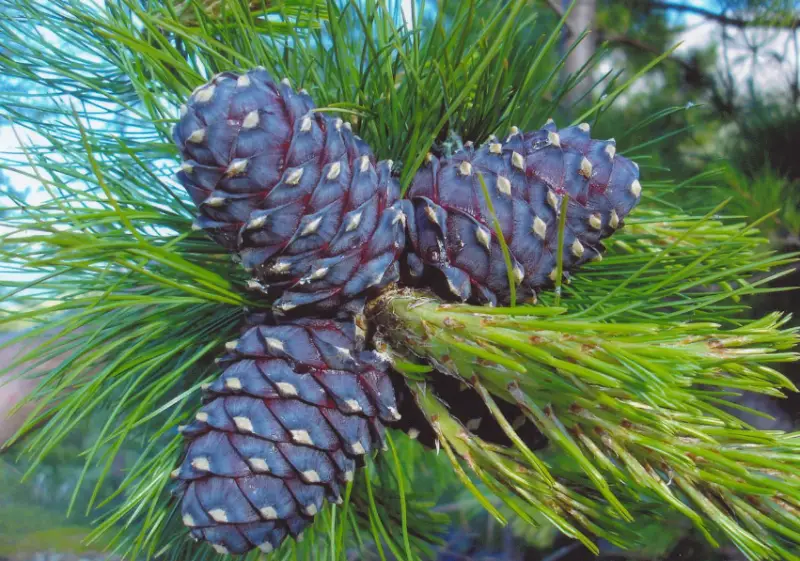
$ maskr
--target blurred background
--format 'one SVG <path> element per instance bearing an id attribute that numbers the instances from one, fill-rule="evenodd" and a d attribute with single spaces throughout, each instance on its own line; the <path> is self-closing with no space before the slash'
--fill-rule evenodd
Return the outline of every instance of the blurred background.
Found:
<path id="1" fill-rule="evenodd" d="M 693 190 L 697 198 L 732 199 L 725 211 L 753 221 L 764 219 L 760 226 L 771 242 L 763 251 L 792 252 L 800 248 L 800 10 L 794 2 L 718 1 L 578 0 L 562 35 L 558 56 L 568 55 L 563 82 L 576 73 L 583 76 L 569 94 L 570 107 L 557 116 L 567 122 L 611 84 L 623 82 L 664 52 L 669 52 L 665 60 L 616 100 L 602 130 L 594 131 L 595 136 L 613 136 L 608 123 L 622 131 L 640 123 L 624 140 L 624 146 L 638 146 L 636 156 L 648 159 L 648 167 L 668 170 L 677 181 L 713 177 L 713 187 Z M 74 494 L 76 481 L 91 478 L 78 454 L 92 442 L 92 424 L 87 420 L 47 457 L 46 463 L 19 483 L 26 470 L 26 460 L 17 460 L 12 446 L 0 453 L 0 561 L 103 559 L 102 542 L 83 543 L 92 523 L 82 510 L 92 488 Z M 484 513 L 435 455 L 428 456 L 430 490 L 418 489 L 441 497 L 435 509 L 442 522 L 442 542 L 435 554 L 439 560 L 529 560 L 590 559 L 594 557 L 581 546 L 548 528 L 535 532 L 519 524 L 501 528 Z M 601 544 L 602 559 L 633 559 L 731 560 L 744 558 L 733 548 L 710 549 L 689 527 L 664 521 L 642 531 L 649 549 L 626 553 Z M 747 405 L 769 413 L 770 418 L 753 417 L 750 421 L 762 428 L 792 429 L 800 424 L 800 395 L 781 400 L 744 396 Z M 6 381 L 0 388 L 0 446 L 13 434 L 30 405 L 7 419 L 9 412 L 36 386 L 33 380 Z M 800 299 L 793 290 L 766 294 L 747 302 L 754 317 L 773 310 L 800 313 Z M 529 36 L 534 42 L 561 18 L 568 4 L 559 0 L 539 0 L 531 3 L 541 14 Z M 12 192 L 32 203 L 44 195 L 27 176 L 0 172 L 0 196 Z M 0 121 L 0 151 L 16 151 L 20 141 L 9 121 Z M 15 96 L 37 95 L 26 82 L 0 77 L 0 91 Z M 109 489 L 117 485 L 126 461 L 123 450 L 104 483 Z M 795 266 L 774 287 L 791 287 L 800 284 L 800 274 Z M 0 0 L 0 21 L 12 22 L 15 2 Z M 433 18 L 448 5 L 427 0 L 423 16 Z M 27 328 L 23 325 L 3 324 L 0 340 Z M 19 347 L 2 349 L 0 364 L 9 364 Z M 800 384 L 800 365 L 785 367 L 785 374 Z M 412 0 L 403 0 L 400 12 L 410 10 Z M 661 138 L 655 149 L 648 149 L 649 139 Z M 7 56 L 0 39 L 0 57 Z"/>

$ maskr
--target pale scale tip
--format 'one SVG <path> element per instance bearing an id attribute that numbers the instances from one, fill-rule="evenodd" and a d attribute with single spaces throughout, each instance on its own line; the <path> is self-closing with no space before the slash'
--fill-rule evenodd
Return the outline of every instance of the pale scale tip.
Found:
<path id="1" fill-rule="evenodd" d="M 547 224 L 540 218 L 537 215 L 534 220 L 532 229 L 535 235 L 541 239 L 545 238 L 547 230 Z"/>
<path id="2" fill-rule="evenodd" d="M 593 167 L 591 163 L 588 159 L 584 157 L 580 163 L 580 169 L 579 173 L 587 179 L 591 178 Z"/>
<path id="3" fill-rule="evenodd" d="M 425 211 L 426 215 L 430 221 L 438 225 L 439 223 L 438 218 L 435 211 L 433 207 L 429 206 L 425 206 Z"/>
<path id="4" fill-rule="evenodd" d="M 348 399 L 343 403 L 349 412 L 357 413 L 362 411 L 362 408 L 358 401 L 354 399 Z"/>
<path id="5" fill-rule="evenodd" d="M 235 176 L 243 173 L 246 169 L 249 161 L 245 158 L 233 160 L 227 168 L 225 174 L 228 176 Z"/>
<path id="6" fill-rule="evenodd" d="M 307 483 L 319 483 L 321 480 L 319 474 L 314 470 L 307 470 L 302 472 L 302 476 Z"/>
<path id="7" fill-rule="evenodd" d="M 325 277 L 329 271 L 329 267 L 319 267 L 313 271 L 309 276 L 309 280 L 319 280 Z"/>
<path id="8" fill-rule="evenodd" d="M 267 520 L 274 520 L 278 518 L 278 513 L 274 507 L 268 506 L 269 507 L 264 507 L 260 509 L 261 515 Z"/>
<path id="9" fill-rule="evenodd" d="M 191 133 L 187 139 L 188 142 L 197 143 L 202 142 L 205 138 L 206 130 L 201 128 L 196 130 Z"/>
<path id="10" fill-rule="evenodd" d="M 515 151 L 511 153 L 512 155 L 511 161 L 513 166 L 521 170 L 524 170 L 524 159 L 522 155 Z"/>
<path id="11" fill-rule="evenodd" d="M 212 99 L 215 91 L 215 85 L 210 85 L 198 91 L 194 96 L 194 100 L 198 103 L 206 103 Z"/>
<path id="12" fill-rule="evenodd" d="M 290 270 L 291 266 L 290 262 L 286 260 L 277 260 L 270 268 L 270 272 L 277 274 L 284 273 Z"/>
<path id="13" fill-rule="evenodd" d="M 331 164 L 326 176 L 328 180 L 335 180 L 340 175 L 341 169 L 341 162 L 337 161 Z"/>
<path id="14" fill-rule="evenodd" d="M 224 205 L 226 201 L 223 197 L 213 196 L 209 196 L 204 202 L 207 206 L 214 207 L 219 207 Z"/>
<path id="15" fill-rule="evenodd" d="M 610 216 L 609 223 L 611 227 L 611 228 L 616 229 L 619 225 L 619 217 L 615 209 L 612 209 Z"/>
<path id="16" fill-rule="evenodd" d="M 259 121 L 259 114 L 257 110 L 255 110 L 248 113 L 245 117 L 242 122 L 242 129 L 249 129 L 253 128 L 258 125 Z"/>
<path id="17" fill-rule="evenodd" d="M 305 236 L 310 235 L 316 233 L 320 226 L 322 221 L 322 216 L 317 216 L 307 223 L 300 232 L 300 236 Z"/>
<path id="18" fill-rule="evenodd" d="M 362 213 L 363 212 L 359 211 L 354 214 L 350 215 L 347 220 L 347 223 L 345 228 L 345 232 L 350 232 L 356 229 L 359 225 L 361 221 L 362 217 Z"/>
<path id="19" fill-rule="evenodd" d="M 513 271 L 514 278 L 517 284 L 521 283 L 524 278 L 524 271 L 522 267 L 518 264 L 517 263 L 514 267 L 512 273 Z"/>
<path id="20" fill-rule="evenodd" d="M 265 459 L 261 458 L 249 458 L 248 462 L 254 471 L 260 473 L 266 473 L 270 471 L 269 467 Z"/>
<path id="21" fill-rule="evenodd" d="M 218 553 L 224 555 L 229 554 L 229 553 L 228 549 L 224 546 L 220 544 L 212 544 L 213 549 Z"/>
<path id="22" fill-rule="evenodd" d="M 224 523 L 228 522 L 228 519 L 226 511 L 222 509 L 211 509 L 208 513 L 215 521 L 220 523 Z"/>
<path id="23" fill-rule="evenodd" d="M 308 432 L 305 430 L 299 429 L 301 430 L 291 430 L 290 432 L 293 440 L 297 443 L 306 445 L 313 446 L 313 442 Z"/>
<path id="24" fill-rule="evenodd" d="M 579 240 L 576 239 L 573 243 L 571 247 L 571 251 L 574 256 L 578 258 L 582 257 L 585 251 L 584 247 Z"/>
<path id="25" fill-rule="evenodd" d="M 402 223 L 403 226 L 405 226 L 407 218 L 406 214 L 401 210 L 397 210 L 395 215 L 392 220 L 392 225 L 399 223 L 397 222 Z"/>
<path id="26" fill-rule="evenodd" d="M 303 175 L 304 171 L 302 167 L 292 169 L 287 173 L 286 178 L 284 182 L 289 185 L 297 185 L 300 181 Z"/>
<path id="27" fill-rule="evenodd" d="M 558 200 L 555 194 L 552 190 L 548 190 L 547 197 L 547 201 L 550 206 L 555 210 L 558 211 L 558 209 L 559 205 Z"/>
<path id="28" fill-rule="evenodd" d="M 491 237 L 489 231 L 485 228 L 481 226 L 477 226 L 476 231 L 476 237 L 479 243 L 483 246 L 488 250 L 491 248 Z"/>
<path id="29" fill-rule="evenodd" d="M 298 391 L 296 387 L 292 384 L 288 382 L 277 382 L 276 387 L 279 393 L 284 397 L 292 397 L 298 395 Z"/>
<path id="30" fill-rule="evenodd" d="M 501 176 L 497 176 L 497 188 L 500 193 L 506 195 L 511 195 L 511 184 L 507 177 Z"/>
<path id="31" fill-rule="evenodd" d="M 266 222 L 266 216 L 259 216 L 247 222 L 246 229 L 251 230 L 258 229 L 264 226 Z"/>

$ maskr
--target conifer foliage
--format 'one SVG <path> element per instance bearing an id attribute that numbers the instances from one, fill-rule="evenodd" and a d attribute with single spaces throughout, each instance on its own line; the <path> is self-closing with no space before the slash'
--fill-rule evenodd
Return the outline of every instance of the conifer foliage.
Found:
<path id="1" fill-rule="evenodd" d="M 641 527 L 659 517 L 688 521 L 712 544 L 733 543 L 750 559 L 794 559 L 800 533 L 800 439 L 797 434 L 755 430 L 740 419 L 730 398 L 743 390 L 776 396 L 796 388 L 772 366 L 796 359 L 797 332 L 779 315 L 747 320 L 746 297 L 762 292 L 796 256 L 769 252 L 757 226 L 724 213 L 725 202 L 713 198 L 714 171 L 681 183 L 647 157 L 665 137 L 630 146 L 631 132 L 608 122 L 606 110 L 628 87 L 667 56 L 657 57 L 634 75 L 606 79 L 574 107 L 563 101 L 575 84 L 587 80 L 603 51 L 573 78 L 561 81 L 562 60 L 555 47 L 569 10 L 556 22 L 527 1 L 412 2 L 409 14 L 396 1 L 253 1 L 7 0 L 0 9 L 1 75 L 33 93 L 26 97 L 1 92 L 0 115 L 13 125 L 20 149 L 0 156 L 0 169 L 42 189 L 35 202 L 4 192 L 0 221 L 3 302 L 0 323 L 22 330 L 3 344 L 31 344 L 8 369 L 37 376 L 33 413 L 10 444 L 35 471 L 73 431 L 91 435 L 92 443 L 75 461 L 82 465 L 69 506 L 101 514 L 94 535 L 128 558 L 198 559 L 217 553 L 271 552 L 275 559 L 344 559 L 349 556 L 428 560 L 448 518 L 434 504 L 444 496 L 527 528 L 549 525 L 596 552 L 599 539 L 629 550 L 643 547 Z M 684 208 L 688 191 L 708 193 L 699 207 Z M 682 108 L 667 108 L 632 127 L 640 129 Z M 432 436 L 430 451 L 411 438 L 421 430 Z M 443 146 L 453 137 L 467 142 L 453 152 Z M 120 485 L 107 485 L 121 462 Z M 42 373 L 37 367 L 58 357 L 57 365 Z"/>

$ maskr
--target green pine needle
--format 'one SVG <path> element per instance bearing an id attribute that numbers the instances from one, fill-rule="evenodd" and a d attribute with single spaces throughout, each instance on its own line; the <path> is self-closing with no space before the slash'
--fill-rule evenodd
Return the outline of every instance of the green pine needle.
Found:
<path id="1" fill-rule="evenodd" d="M 798 343 L 798 329 L 786 328 L 787 319 L 774 314 L 727 329 L 709 322 L 604 322 L 584 313 L 556 315 L 546 308 L 530 307 L 526 316 L 517 308 L 482 313 L 478 308 L 443 303 L 426 294 L 405 290 L 382 296 L 372 307 L 373 320 L 395 353 L 407 360 L 415 356 L 433 363 L 440 372 L 460 377 L 476 390 L 513 443 L 513 448 L 499 452 L 487 447 L 454 420 L 442 423 L 446 410 L 431 397 L 415 391 L 418 403 L 434 422 L 443 446 L 453 447 L 482 480 L 490 477 L 510 506 L 514 495 L 539 512 L 546 500 L 554 523 L 589 546 L 587 535 L 595 534 L 623 546 L 631 546 L 618 531 L 616 518 L 630 521 L 643 498 L 674 509 L 692 521 L 713 544 L 722 533 L 752 559 L 791 558 L 791 545 L 800 530 L 800 521 L 792 514 L 800 503 L 800 435 L 755 430 L 722 408 L 726 398 L 741 390 L 776 396 L 798 388 L 768 364 L 800 359 L 791 349 Z M 518 405 L 521 411 L 549 440 L 553 451 L 572 459 L 572 467 L 549 473 L 528 449 L 496 407 L 492 395 Z M 727 514 L 745 506 L 750 512 L 746 523 Z M 591 508 L 580 508 L 565 491 L 578 492 Z"/>

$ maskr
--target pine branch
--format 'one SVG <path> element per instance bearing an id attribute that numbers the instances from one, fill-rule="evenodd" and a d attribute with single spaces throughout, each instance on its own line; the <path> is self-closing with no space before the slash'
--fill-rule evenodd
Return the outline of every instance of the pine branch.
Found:
<path id="1" fill-rule="evenodd" d="M 543 307 L 485 308 L 444 304 L 423 294 L 406 291 L 380 297 L 372 311 L 372 320 L 393 351 L 407 360 L 416 356 L 431 362 L 441 372 L 464 379 L 482 398 L 515 446 L 507 452 L 487 447 L 452 419 L 446 422 L 446 410 L 418 386 L 417 401 L 428 414 L 442 443 L 467 461 L 481 479 L 501 486 L 494 489 L 512 505 L 517 499 L 548 516 L 562 529 L 590 544 L 586 531 L 625 545 L 617 530 L 600 512 L 607 507 L 628 521 L 642 497 L 684 514 L 714 543 L 716 535 L 723 534 L 752 559 L 792 558 L 790 544 L 800 537 L 800 525 L 793 513 L 800 504 L 798 435 L 754 430 L 723 408 L 734 406 L 725 399 L 743 390 L 777 396 L 796 387 L 768 364 L 799 359 L 790 349 L 798 342 L 797 329 L 785 329 L 786 319 L 774 314 L 726 331 L 711 323 L 607 323 L 563 313 L 564 309 Z M 495 405 L 495 397 L 515 404 L 574 465 L 548 465 L 531 453 Z M 526 479 L 513 479 L 518 463 Z M 597 503 L 579 508 L 580 498 Z"/>

